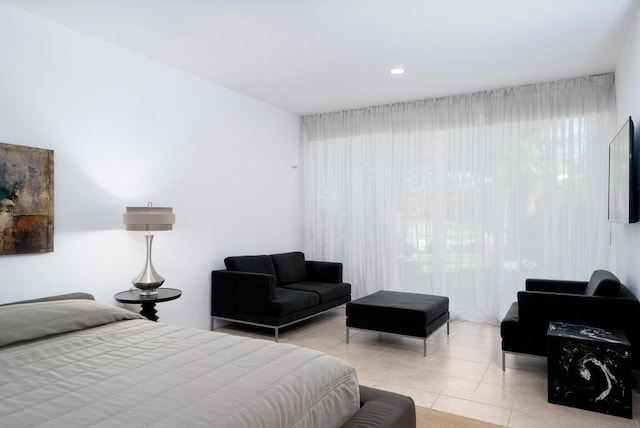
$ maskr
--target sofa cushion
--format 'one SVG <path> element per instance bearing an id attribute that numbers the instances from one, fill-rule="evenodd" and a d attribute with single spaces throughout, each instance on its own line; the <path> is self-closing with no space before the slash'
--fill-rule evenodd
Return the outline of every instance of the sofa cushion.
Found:
<path id="1" fill-rule="evenodd" d="M 320 301 L 319 297 L 316 293 L 290 289 L 282 287 L 276 287 L 275 294 L 275 298 L 269 302 L 271 315 L 280 317 L 318 305 Z"/>
<path id="2" fill-rule="evenodd" d="M 276 284 L 278 283 L 278 279 L 276 273 L 271 257 L 267 255 L 259 255 L 255 256 L 238 256 L 228 257 L 224 259 L 225 266 L 228 270 L 244 272 L 261 273 L 273 275 L 276 280 Z"/>
<path id="3" fill-rule="evenodd" d="M 279 285 L 284 285 L 304 281 L 306 280 L 306 271 L 304 254 L 301 252 L 290 252 L 288 253 L 277 254 L 271 255 L 277 276 Z"/>
<path id="4" fill-rule="evenodd" d="M 321 303 L 323 303 L 338 299 L 345 296 L 349 296 L 351 292 L 351 285 L 347 283 L 324 283 L 309 281 L 304 281 L 286 285 L 285 288 L 306 291 L 316 293 L 319 297 Z"/>
<path id="5" fill-rule="evenodd" d="M 620 281 L 615 275 L 608 271 L 604 270 L 595 270 L 592 275 L 585 291 L 585 295 L 590 296 L 617 296 L 620 288 Z"/>

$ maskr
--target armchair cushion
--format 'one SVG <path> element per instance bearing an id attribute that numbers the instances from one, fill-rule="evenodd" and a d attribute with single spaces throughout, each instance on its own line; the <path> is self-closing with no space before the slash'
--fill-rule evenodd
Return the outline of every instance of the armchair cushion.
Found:
<path id="1" fill-rule="evenodd" d="M 595 270 L 592 275 L 585 291 L 585 296 L 617 296 L 619 293 L 620 285 L 620 281 L 615 275 L 608 271 L 602 270 Z"/>
<path id="2" fill-rule="evenodd" d="M 225 266 L 229 271 L 260 273 L 272 275 L 276 281 L 276 286 L 278 281 L 277 280 L 276 272 L 271 257 L 267 255 L 258 255 L 256 256 L 238 256 L 228 257 L 224 259 Z"/>
<path id="3" fill-rule="evenodd" d="M 290 253 L 275 254 L 271 255 L 277 276 L 279 285 L 285 285 L 303 281 L 307 279 L 304 253 L 300 252 L 288 252 Z"/>

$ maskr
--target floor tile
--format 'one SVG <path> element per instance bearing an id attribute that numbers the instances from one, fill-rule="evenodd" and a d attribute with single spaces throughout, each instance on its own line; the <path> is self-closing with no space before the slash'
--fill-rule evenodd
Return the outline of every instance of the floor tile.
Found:
<path id="1" fill-rule="evenodd" d="M 397 385 L 391 384 L 379 383 L 376 384 L 376 388 L 398 393 L 412 397 L 416 405 L 427 408 L 431 407 L 438 397 L 438 394 L 433 393 L 425 391 Z"/>
<path id="2" fill-rule="evenodd" d="M 438 357 L 457 359 L 462 360 L 482 363 L 486 364 L 490 363 L 498 352 L 496 349 L 486 349 L 452 343 L 450 343 L 446 346 L 441 346 L 438 353 Z"/>
<path id="3" fill-rule="evenodd" d="M 473 381 L 478 382 L 482 379 L 487 369 L 487 364 L 450 358 L 442 358 L 439 354 L 431 358 L 428 369 L 446 375 Z"/>
<path id="4" fill-rule="evenodd" d="M 597 417 L 586 414 L 590 412 L 584 412 L 584 414 L 564 414 L 564 415 L 552 413 L 549 409 L 532 412 L 526 412 L 515 410 L 512 411 L 508 426 L 515 428 L 563 427 L 598 428 L 598 421 Z"/>
<path id="5" fill-rule="evenodd" d="M 511 410 L 467 400 L 446 396 L 441 394 L 432 406 L 433 409 L 464 416 L 506 426 L 509 422 Z"/>
<path id="6" fill-rule="evenodd" d="M 454 388 L 445 388 L 441 393 L 441 395 L 458 398 L 512 410 L 514 399 L 512 395 L 500 388 L 495 388 L 485 385 L 481 385 L 473 391 L 462 390 Z"/>

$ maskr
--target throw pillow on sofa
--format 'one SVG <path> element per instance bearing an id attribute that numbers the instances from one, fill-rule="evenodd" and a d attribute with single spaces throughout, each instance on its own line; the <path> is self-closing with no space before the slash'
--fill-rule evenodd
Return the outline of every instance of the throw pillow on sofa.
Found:
<path id="1" fill-rule="evenodd" d="M 290 253 L 275 254 L 271 255 L 277 276 L 279 285 L 285 285 L 305 281 L 307 276 L 304 253 L 300 252 L 288 252 Z"/>
<path id="2" fill-rule="evenodd" d="M 259 273 L 268 274 L 274 276 L 277 285 L 278 280 L 274 266 L 271 257 L 267 255 L 259 255 L 255 256 L 234 256 L 225 258 L 224 261 L 226 268 L 231 271 Z"/>

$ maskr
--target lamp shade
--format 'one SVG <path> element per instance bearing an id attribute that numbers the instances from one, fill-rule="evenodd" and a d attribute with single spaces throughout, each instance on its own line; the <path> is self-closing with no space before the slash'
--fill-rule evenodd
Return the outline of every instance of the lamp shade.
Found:
<path id="1" fill-rule="evenodd" d="M 172 230 L 172 227 L 175 222 L 175 216 L 172 208 L 166 207 L 154 207 L 150 201 L 146 207 L 127 207 L 122 219 L 128 231 L 146 231 L 146 263 L 141 273 L 132 280 L 133 285 L 139 289 L 141 295 L 152 295 L 157 294 L 157 290 L 166 280 L 155 271 L 151 258 L 152 244 L 154 235 L 149 232 L 153 231 Z"/>
<path id="2" fill-rule="evenodd" d="M 171 230 L 175 221 L 175 215 L 172 208 L 168 207 L 158 207 L 149 206 L 145 207 L 126 207 L 126 211 L 123 216 L 123 220 L 127 230 L 134 231 L 156 231 Z"/>

